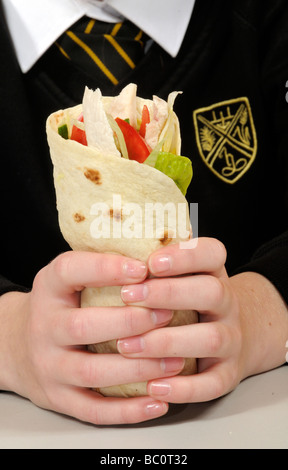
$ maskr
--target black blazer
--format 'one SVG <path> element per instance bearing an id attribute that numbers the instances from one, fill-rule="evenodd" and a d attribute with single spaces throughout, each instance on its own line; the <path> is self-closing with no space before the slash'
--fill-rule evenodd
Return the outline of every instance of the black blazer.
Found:
<path id="1" fill-rule="evenodd" d="M 226 245 L 228 252 L 227 267 L 230 274 L 246 269 L 257 271 L 268 277 L 288 301 L 288 255 L 287 160 L 288 104 L 286 99 L 288 74 L 288 8 L 286 0 L 263 1 L 233 0 L 198 0 L 184 42 L 177 57 L 173 59 L 154 43 L 140 64 L 113 89 L 76 68 L 60 54 L 56 47 L 52 47 L 38 63 L 24 76 L 20 71 L 0 5 L 0 40 L 1 192 L 1 270 L 0 291 L 29 288 L 37 271 L 59 253 L 69 248 L 62 238 L 58 225 L 51 165 L 45 131 L 45 120 L 52 111 L 77 104 L 81 101 L 85 84 L 92 88 L 101 87 L 103 94 L 116 94 L 130 81 L 137 83 L 139 96 L 151 97 L 154 93 L 166 99 L 169 91 L 180 90 L 184 93 L 176 99 L 175 109 L 180 121 L 182 136 L 182 154 L 192 159 L 194 174 L 187 196 L 189 202 L 198 203 L 199 217 L 198 230 L 200 235 L 217 237 Z"/>

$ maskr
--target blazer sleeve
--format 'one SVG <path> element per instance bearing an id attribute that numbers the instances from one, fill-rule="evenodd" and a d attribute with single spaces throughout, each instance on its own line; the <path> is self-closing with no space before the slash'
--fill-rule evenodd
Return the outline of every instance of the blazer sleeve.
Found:
<path id="1" fill-rule="evenodd" d="M 278 184 L 284 186 L 283 195 L 285 201 L 280 203 L 285 209 L 285 213 L 277 214 L 285 231 L 258 248 L 248 263 L 238 268 L 236 272 L 253 271 L 263 275 L 273 283 L 288 304 L 288 190 L 288 148 L 287 144 L 288 126 L 288 35 L 287 31 L 288 13 L 288 5 L 286 1 L 276 0 L 266 11 L 261 25 L 260 44 L 260 55 L 262 59 L 260 69 L 263 101 L 269 110 L 269 117 L 273 128 L 275 145 L 272 157 L 278 162 Z M 267 224 L 269 224 L 269 213 L 267 213 Z M 269 191 L 269 181 L 267 181 L 267 191 Z M 278 211 L 276 205 L 274 211 Z"/>

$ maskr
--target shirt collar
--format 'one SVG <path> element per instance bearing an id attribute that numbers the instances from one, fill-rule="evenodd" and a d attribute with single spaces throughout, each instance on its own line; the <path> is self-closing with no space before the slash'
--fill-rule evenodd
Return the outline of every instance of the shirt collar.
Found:
<path id="1" fill-rule="evenodd" d="M 65 30 L 84 15 L 104 21 L 117 22 L 121 18 L 126 17 L 144 31 L 173 57 L 177 55 L 183 40 L 194 6 L 195 0 L 136 0 L 87 0 L 28 0 L 2 0 L 5 14 L 10 32 L 21 69 L 24 73 L 28 71 L 42 55 Z"/>

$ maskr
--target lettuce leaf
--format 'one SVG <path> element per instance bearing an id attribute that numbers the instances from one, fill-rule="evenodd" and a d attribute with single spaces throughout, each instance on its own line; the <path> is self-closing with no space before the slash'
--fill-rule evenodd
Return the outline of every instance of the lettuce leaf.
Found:
<path id="1" fill-rule="evenodd" d="M 175 155 L 172 153 L 158 151 L 160 152 L 152 152 L 149 156 L 144 163 L 154 167 L 155 168 L 170 177 L 175 183 L 184 195 L 186 195 L 189 185 L 192 179 L 193 173 L 192 164 L 190 159 L 183 156 Z"/>

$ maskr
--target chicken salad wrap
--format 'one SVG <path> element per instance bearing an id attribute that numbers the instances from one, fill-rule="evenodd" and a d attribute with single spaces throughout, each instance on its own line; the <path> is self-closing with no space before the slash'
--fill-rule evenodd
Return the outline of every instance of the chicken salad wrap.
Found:
<path id="1" fill-rule="evenodd" d="M 192 167 L 190 159 L 181 156 L 181 139 L 178 119 L 172 108 L 178 92 L 171 93 L 166 101 L 155 96 L 150 100 L 138 97 L 136 84 L 128 84 L 117 97 L 104 97 L 99 89 L 95 90 L 85 89 L 82 104 L 51 114 L 47 120 L 46 130 L 54 172 L 54 180 L 60 229 L 65 239 L 73 250 L 120 254 L 146 261 L 151 253 L 163 246 L 188 240 L 193 236 L 185 194 L 192 178 Z M 81 292 L 81 307 L 122 306 L 121 286 L 86 288 Z M 146 395 L 146 383 L 118 384 L 97 390 L 104 395 L 126 397 Z M 197 322 L 197 313 L 192 311 L 175 311 L 169 327 Z M 116 340 L 111 337 L 111 341 L 87 346 L 91 352 L 117 354 Z M 187 357 L 182 374 L 196 373 L 196 359 Z"/>

